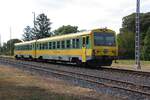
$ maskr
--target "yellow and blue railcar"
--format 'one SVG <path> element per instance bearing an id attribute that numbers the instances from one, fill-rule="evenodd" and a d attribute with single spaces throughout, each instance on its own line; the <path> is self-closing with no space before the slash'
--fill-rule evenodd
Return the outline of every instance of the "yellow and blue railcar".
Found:
<path id="1" fill-rule="evenodd" d="M 113 60 L 115 59 L 118 54 L 118 50 L 116 45 L 115 32 L 109 29 L 103 28 L 105 29 L 95 29 L 90 31 L 84 32 L 75 33 L 71 34 L 56 36 L 51 37 L 27 42 L 17 43 L 15 45 L 15 57 L 18 58 L 27 58 L 48 60 L 61 61 L 65 61 L 77 63 L 85 63 L 91 65 L 92 65 L 109 66 L 111 65 Z"/>

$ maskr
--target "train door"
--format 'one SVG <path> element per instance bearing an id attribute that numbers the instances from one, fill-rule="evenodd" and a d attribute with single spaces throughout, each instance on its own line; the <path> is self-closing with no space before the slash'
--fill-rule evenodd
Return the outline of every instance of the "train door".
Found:
<path id="1" fill-rule="evenodd" d="M 86 36 L 83 36 L 82 39 L 82 62 L 86 62 Z"/>
<path id="2" fill-rule="evenodd" d="M 36 42 L 32 44 L 32 50 L 33 52 L 32 51 L 33 57 L 34 58 L 36 58 Z"/>

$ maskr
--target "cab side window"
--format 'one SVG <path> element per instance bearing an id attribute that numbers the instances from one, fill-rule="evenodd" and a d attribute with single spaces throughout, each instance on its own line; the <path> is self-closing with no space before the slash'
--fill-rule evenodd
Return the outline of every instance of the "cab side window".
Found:
<path id="1" fill-rule="evenodd" d="M 86 45 L 90 44 L 89 43 L 89 36 L 87 36 L 86 39 Z"/>
<path id="2" fill-rule="evenodd" d="M 79 48 L 80 47 L 80 43 L 79 39 L 76 39 L 76 48 Z"/>
<path id="3" fill-rule="evenodd" d="M 85 47 L 86 45 L 86 40 L 85 42 L 86 38 L 84 36 L 82 39 L 82 46 Z"/>

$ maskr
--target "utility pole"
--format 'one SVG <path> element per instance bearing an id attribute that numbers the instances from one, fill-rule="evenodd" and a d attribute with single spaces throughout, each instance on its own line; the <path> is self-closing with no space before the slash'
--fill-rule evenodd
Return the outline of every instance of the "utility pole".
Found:
<path id="1" fill-rule="evenodd" d="M 135 65 L 136 69 L 141 69 L 140 60 L 140 0 L 137 0 L 136 5 L 136 21 L 135 25 L 136 23 L 136 27 L 135 40 Z"/>
<path id="2" fill-rule="evenodd" d="M 36 41 L 34 45 L 35 45 L 34 48 L 35 52 L 34 56 L 35 55 L 34 57 L 36 58 L 36 48 L 37 44 L 36 46 L 37 39 L 37 35 L 35 38 Z M 35 31 L 35 12 L 32 12 L 34 16 L 34 23 L 33 21 L 34 25 L 34 33 Z"/>
<path id="3" fill-rule="evenodd" d="M 1 41 L 1 33 L 0 36 L 0 48 L 2 46 Z"/>
<path id="4" fill-rule="evenodd" d="M 12 50 L 11 43 L 11 31 L 12 33 L 11 28 L 10 26 L 10 57 L 12 53 L 11 48 Z"/>
<path id="5" fill-rule="evenodd" d="M 0 35 L 0 56 L 2 54 L 2 50 L 1 39 L 1 33 Z"/>
<path id="6" fill-rule="evenodd" d="M 34 17 L 33 21 L 34 27 L 34 33 L 35 31 L 35 12 L 31 12 L 33 13 L 33 19 Z M 35 36 L 36 41 L 37 40 L 37 36 Z"/>
<path id="7" fill-rule="evenodd" d="M 35 27 L 35 12 L 32 12 L 34 16 L 34 23 L 33 21 L 34 25 L 34 29 Z"/>

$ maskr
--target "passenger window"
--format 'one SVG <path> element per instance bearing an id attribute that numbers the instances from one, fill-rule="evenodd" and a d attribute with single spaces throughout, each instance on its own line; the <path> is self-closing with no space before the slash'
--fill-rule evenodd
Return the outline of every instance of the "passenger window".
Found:
<path id="1" fill-rule="evenodd" d="M 41 47 L 42 45 L 42 50 L 44 50 L 44 44 L 42 42 Z"/>
<path id="2" fill-rule="evenodd" d="M 29 50 L 31 50 L 31 45 L 29 45 Z"/>
<path id="3" fill-rule="evenodd" d="M 47 49 L 48 46 L 47 43 L 43 43 L 43 49 Z"/>
<path id="4" fill-rule="evenodd" d="M 34 43 L 32 46 L 32 49 L 34 49 Z"/>
<path id="5" fill-rule="evenodd" d="M 72 42 L 72 48 L 75 48 L 75 39 L 73 39 Z"/>
<path id="6" fill-rule="evenodd" d="M 39 49 L 39 44 L 36 44 L 36 49 Z M 30 50 L 30 46 L 29 44 L 29 48 Z"/>
<path id="7" fill-rule="evenodd" d="M 67 40 L 67 48 L 70 48 L 70 40 Z"/>
<path id="8" fill-rule="evenodd" d="M 42 44 L 40 42 L 40 51 L 42 48 Z"/>
<path id="9" fill-rule="evenodd" d="M 29 50 L 31 50 L 31 46 L 29 44 Z"/>
<path id="10" fill-rule="evenodd" d="M 46 49 L 45 48 L 45 43 L 42 43 L 42 50 Z"/>
<path id="11" fill-rule="evenodd" d="M 53 43 L 49 42 L 49 49 L 52 49 L 52 44 Z"/>
<path id="12" fill-rule="evenodd" d="M 65 47 L 65 41 L 62 41 L 61 44 L 63 50 Z"/>
<path id="13" fill-rule="evenodd" d="M 60 46 L 60 41 L 57 41 L 57 47 L 59 50 Z"/>
<path id="14" fill-rule="evenodd" d="M 23 46 L 23 49 L 26 50 L 26 46 L 27 45 Z"/>
<path id="15" fill-rule="evenodd" d="M 48 42 L 46 42 L 46 49 L 48 49 Z"/>
<path id="16" fill-rule="evenodd" d="M 29 45 L 27 45 L 27 50 L 29 50 Z"/>
<path id="17" fill-rule="evenodd" d="M 53 43 L 53 49 L 57 48 L 56 47 L 56 43 L 54 41 Z"/>
<path id="18" fill-rule="evenodd" d="M 42 50 L 44 50 L 44 46 L 45 47 L 43 42 L 42 45 Z"/>

